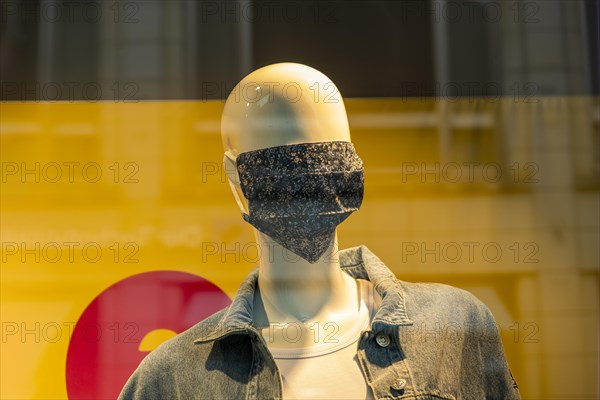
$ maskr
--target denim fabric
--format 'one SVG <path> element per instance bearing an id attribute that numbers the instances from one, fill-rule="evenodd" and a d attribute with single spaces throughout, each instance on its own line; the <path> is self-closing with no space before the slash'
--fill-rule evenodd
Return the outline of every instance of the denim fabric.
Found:
<path id="1" fill-rule="evenodd" d="M 519 391 L 506 362 L 496 323 L 488 308 L 469 292 L 443 284 L 427 283 L 411 283 L 399 281 L 385 265 L 363 245 L 340 251 L 341 268 L 352 277 L 371 280 L 382 299 L 369 330 L 363 333 L 357 345 L 357 354 L 366 379 L 376 399 L 520 399 Z M 258 270 L 254 270 L 242 283 L 231 305 L 161 345 L 145 358 L 124 387 L 119 399 L 281 399 L 282 385 L 278 369 L 262 337 L 253 323 L 253 300 L 256 290 Z"/>

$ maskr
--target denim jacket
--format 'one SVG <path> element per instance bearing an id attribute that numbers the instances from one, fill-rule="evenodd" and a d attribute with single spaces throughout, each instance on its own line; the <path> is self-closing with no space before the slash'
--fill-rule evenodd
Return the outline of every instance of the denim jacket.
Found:
<path id="1" fill-rule="evenodd" d="M 376 399 L 520 399 L 519 390 L 506 361 L 495 320 L 487 307 L 469 292 L 443 284 L 429 283 L 412 283 L 400 281 L 365 245 L 340 251 L 340 267 L 353 278 L 370 280 L 381 297 L 381 303 L 372 321 L 370 329 L 363 332 L 357 344 L 357 354 L 364 376 Z M 186 331 L 163 343 L 144 359 L 123 388 L 119 400 L 161 399 L 277 399 L 282 397 L 282 381 L 276 364 L 264 340 L 253 323 L 253 299 L 257 284 L 258 270 L 254 270 L 243 282 L 231 304 Z"/>

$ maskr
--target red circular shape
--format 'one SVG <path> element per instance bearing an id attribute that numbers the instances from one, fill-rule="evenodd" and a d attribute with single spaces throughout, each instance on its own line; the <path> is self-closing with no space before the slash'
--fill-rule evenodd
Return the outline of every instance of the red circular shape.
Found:
<path id="1" fill-rule="evenodd" d="M 67 392 L 70 399 L 116 399 L 127 380 L 148 353 L 139 351 L 138 347 L 141 340 L 147 333 L 157 329 L 167 329 L 180 333 L 207 317 L 230 304 L 231 300 L 221 289 L 209 281 L 193 274 L 176 271 L 152 271 L 128 277 L 110 286 L 97 296 L 86 308 L 73 330 L 67 354 L 66 373 Z"/>

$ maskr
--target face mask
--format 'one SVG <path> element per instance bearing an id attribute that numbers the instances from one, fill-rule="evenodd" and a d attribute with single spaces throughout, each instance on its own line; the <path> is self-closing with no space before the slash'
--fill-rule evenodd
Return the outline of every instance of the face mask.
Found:
<path id="1" fill-rule="evenodd" d="M 336 227 L 353 212 L 359 209 L 363 199 L 364 185 L 363 166 L 362 161 L 355 152 L 353 145 L 348 142 L 337 141 L 333 142 L 308 143 L 279 146 L 241 153 L 237 158 L 237 167 L 242 191 L 248 202 L 248 214 L 243 213 L 243 219 L 285 248 L 312 263 L 316 262 L 327 249 L 334 238 Z"/>

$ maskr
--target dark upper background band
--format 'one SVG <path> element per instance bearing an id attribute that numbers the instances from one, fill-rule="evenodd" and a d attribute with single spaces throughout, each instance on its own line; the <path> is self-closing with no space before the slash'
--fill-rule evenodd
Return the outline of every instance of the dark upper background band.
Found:
<path id="1" fill-rule="evenodd" d="M 237 82 L 254 69 L 276 62 L 288 61 L 306 64 L 320 70 L 332 79 L 345 97 L 436 97 L 499 96 L 583 95 L 599 93 L 598 70 L 598 2 L 594 0 L 549 1 L 545 0 L 476 2 L 465 0 L 444 1 L 428 0 L 287 1 L 275 2 L 268 0 L 222 1 L 62 1 L 52 2 L 7 0 L 1 3 L 0 36 L 1 100 L 100 100 L 225 99 Z"/>

